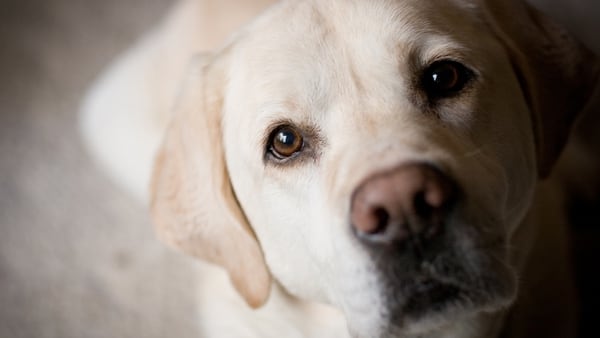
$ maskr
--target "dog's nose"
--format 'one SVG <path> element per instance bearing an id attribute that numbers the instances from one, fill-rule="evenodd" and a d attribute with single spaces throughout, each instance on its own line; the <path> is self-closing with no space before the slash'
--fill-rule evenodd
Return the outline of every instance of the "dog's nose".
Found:
<path id="1" fill-rule="evenodd" d="M 368 179 L 357 188 L 353 195 L 351 205 L 351 222 L 357 236 L 363 241 L 374 244 L 383 244 L 400 243 L 413 239 L 421 241 L 429 240 L 439 233 L 449 210 L 456 200 L 456 187 L 452 180 L 436 168 L 425 164 L 409 164 L 390 171 L 375 175 Z"/>

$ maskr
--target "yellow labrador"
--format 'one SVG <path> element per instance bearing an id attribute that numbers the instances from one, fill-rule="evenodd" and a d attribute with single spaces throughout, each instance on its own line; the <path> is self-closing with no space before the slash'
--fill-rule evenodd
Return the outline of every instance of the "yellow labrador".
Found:
<path id="1" fill-rule="evenodd" d="M 229 2 L 183 1 L 160 28 L 119 61 L 93 89 L 84 108 L 83 129 L 92 149 L 117 178 L 144 199 L 152 161 L 156 157 L 151 186 L 151 210 L 159 235 L 173 247 L 217 266 L 207 266 L 198 290 L 202 337 L 526 337 L 573 337 L 574 313 L 561 202 L 551 183 L 538 183 L 549 175 L 568 137 L 570 127 L 589 96 L 599 70 L 592 55 L 566 33 L 520 0 L 375 0 L 283 1 L 272 6 L 213 51 L 192 55 L 212 48 L 230 31 L 270 1 Z"/>

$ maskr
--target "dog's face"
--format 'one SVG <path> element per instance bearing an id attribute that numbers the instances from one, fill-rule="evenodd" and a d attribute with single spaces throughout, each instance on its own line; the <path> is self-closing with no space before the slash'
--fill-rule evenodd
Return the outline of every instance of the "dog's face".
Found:
<path id="1" fill-rule="evenodd" d="M 307 299 L 329 303 L 343 311 L 354 336 L 390 336 L 401 333 L 425 333 L 479 312 L 495 312 L 509 305 L 516 293 L 516 273 L 509 252 L 511 237 L 527 211 L 540 169 L 554 160 L 543 132 L 537 96 L 540 92 L 526 58 L 520 59 L 514 54 L 520 42 L 506 41 L 506 30 L 488 17 L 490 9 L 470 1 L 326 1 L 284 2 L 252 24 L 190 81 L 162 152 L 155 177 L 155 215 L 168 240 L 188 252 L 223 265 L 230 273 L 235 285 L 251 304 L 259 305 L 267 295 L 270 275 L 292 294 Z M 230 241 L 217 249 L 206 241 Z"/>
<path id="2" fill-rule="evenodd" d="M 239 46 L 234 61 L 224 105 L 224 136 L 226 161 L 235 193 L 258 238 L 273 276 L 294 294 L 335 304 L 344 310 L 356 332 L 381 332 L 397 326 L 419 329 L 424 321 L 482 309 L 494 310 L 507 305 L 515 294 L 515 275 L 508 265 L 507 239 L 510 232 L 517 225 L 529 203 L 536 176 L 533 133 L 531 117 L 506 52 L 484 23 L 450 2 L 407 1 L 382 3 L 358 1 L 319 8 L 306 2 L 292 7 L 293 15 L 277 15 L 275 27 L 285 27 L 285 39 L 279 29 L 262 29 Z M 402 213 L 378 230 L 360 231 L 356 214 L 377 212 L 359 204 L 359 189 L 372 190 L 371 184 L 403 186 L 427 174 L 428 168 L 405 174 L 406 166 L 434 166 L 455 191 L 448 198 L 448 209 L 436 222 L 414 210 L 393 211 L 404 203 L 418 203 L 418 193 L 427 194 L 427 178 L 419 191 L 388 193 L 386 197 L 367 190 L 372 208 L 386 208 L 387 214 Z M 441 228 L 435 236 L 416 234 L 411 239 L 390 233 L 410 222 L 408 213 L 419 219 L 411 221 Z M 374 177 L 388 174 L 378 183 L 371 183 Z"/>

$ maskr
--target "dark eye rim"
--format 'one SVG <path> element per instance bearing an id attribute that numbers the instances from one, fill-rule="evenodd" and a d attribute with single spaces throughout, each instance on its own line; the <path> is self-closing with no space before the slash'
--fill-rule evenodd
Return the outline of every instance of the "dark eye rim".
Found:
<path id="1" fill-rule="evenodd" d="M 430 100 L 437 100 L 454 97 L 466 90 L 476 77 L 476 72 L 462 62 L 452 59 L 442 59 L 440 60 L 436 60 L 428 64 L 423 70 L 420 75 L 420 86 L 427 95 Z M 440 90 L 434 87 L 430 82 L 429 76 L 433 74 L 433 71 L 444 65 L 449 65 L 455 67 L 458 72 L 459 79 L 456 85 L 447 90 Z"/>
<path id="2" fill-rule="evenodd" d="M 281 163 L 291 160 L 300 155 L 304 150 L 306 146 L 306 137 L 301 128 L 299 128 L 290 123 L 283 123 L 275 125 L 269 132 L 266 143 L 266 154 L 267 158 Z M 294 130 L 301 138 L 301 144 L 297 151 L 288 156 L 280 154 L 274 147 L 275 138 L 279 132 L 283 130 L 288 128 Z"/>

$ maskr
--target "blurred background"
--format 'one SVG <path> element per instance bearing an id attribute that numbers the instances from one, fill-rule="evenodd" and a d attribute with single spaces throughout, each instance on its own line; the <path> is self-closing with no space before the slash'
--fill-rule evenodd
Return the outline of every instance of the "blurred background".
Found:
<path id="1" fill-rule="evenodd" d="M 155 240 L 146 210 L 118 188 L 92 162 L 84 149 L 77 130 L 77 114 L 80 101 L 87 88 L 108 63 L 157 22 L 172 4 L 171 0 L 0 0 L 0 338 L 143 337 L 195 337 L 194 282 L 194 265 L 191 260 L 171 252 Z M 600 224 L 588 214 L 589 204 L 573 228 L 579 286 L 584 300 L 582 312 L 588 327 L 595 325 L 594 311 L 600 304 L 596 287 L 600 282 L 593 270 L 600 255 Z M 600 53 L 600 2 L 596 0 L 535 0 L 545 11 L 568 27 L 591 47 Z M 600 337 L 588 330 L 582 337 Z"/>
<path id="2" fill-rule="evenodd" d="M 191 260 L 171 252 L 155 240 L 146 209 L 120 190 L 91 161 L 82 145 L 77 128 L 77 114 L 80 101 L 87 88 L 109 62 L 161 18 L 172 3 L 168 0 L 0 0 L 0 338 L 151 337 L 195 337 L 193 298 L 193 265 Z"/>

